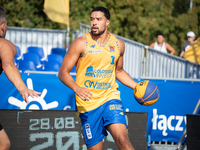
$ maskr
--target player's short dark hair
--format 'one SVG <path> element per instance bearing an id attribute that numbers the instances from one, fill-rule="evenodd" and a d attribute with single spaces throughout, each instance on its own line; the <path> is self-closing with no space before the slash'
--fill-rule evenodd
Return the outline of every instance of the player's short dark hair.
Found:
<path id="1" fill-rule="evenodd" d="M 6 20 L 6 13 L 3 7 L 0 6 L 0 24 L 4 23 Z"/>
<path id="2" fill-rule="evenodd" d="M 95 11 L 99 11 L 103 12 L 105 17 L 109 20 L 110 20 L 110 14 L 109 10 L 104 7 L 100 6 L 99 6 L 95 8 L 91 11 L 91 13 Z"/>
<path id="3" fill-rule="evenodd" d="M 158 32 L 157 34 L 158 35 L 156 36 L 161 35 L 165 38 L 165 36 L 162 32 Z"/>

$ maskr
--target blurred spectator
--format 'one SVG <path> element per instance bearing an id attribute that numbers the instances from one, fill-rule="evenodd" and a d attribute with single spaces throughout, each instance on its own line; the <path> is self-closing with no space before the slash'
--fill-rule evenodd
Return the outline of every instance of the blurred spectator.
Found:
<path id="1" fill-rule="evenodd" d="M 165 37 L 163 33 L 158 33 L 157 36 L 157 42 L 151 44 L 150 47 L 151 47 L 157 50 L 162 52 L 167 53 L 167 50 L 171 52 L 169 53 L 173 55 L 175 53 L 175 49 L 169 44 L 164 42 L 165 41 Z"/>
<path id="2" fill-rule="evenodd" d="M 188 42 L 185 42 L 181 50 L 180 57 L 183 57 L 184 54 L 190 46 L 191 45 L 193 44 L 195 39 L 195 35 L 194 32 L 191 31 L 187 33 L 187 38 Z"/>

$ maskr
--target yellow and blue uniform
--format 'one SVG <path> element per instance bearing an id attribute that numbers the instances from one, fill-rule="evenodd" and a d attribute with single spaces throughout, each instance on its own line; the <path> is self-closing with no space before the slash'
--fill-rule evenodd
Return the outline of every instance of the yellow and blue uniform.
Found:
<path id="1" fill-rule="evenodd" d="M 115 73 L 116 63 L 120 55 L 119 44 L 117 38 L 113 35 L 109 33 L 108 38 L 104 45 L 100 45 L 97 40 L 92 37 L 90 33 L 88 33 L 82 36 L 86 39 L 85 51 L 83 55 L 78 61 L 76 67 L 77 73 L 76 78 L 76 82 L 80 87 L 84 87 L 89 89 L 92 93 L 92 100 L 88 101 L 84 101 L 76 95 L 76 104 L 82 124 L 83 131 L 86 139 L 86 143 L 88 147 L 92 146 L 96 144 L 102 140 L 107 134 L 107 133 L 104 127 L 109 124 L 114 123 L 121 123 L 126 124 L 122 104 L 120 97 L 120 91 L 118 91 L 118 85 L 115 80 Z M 101 129 L 99 126 L 102 126 L 102 131 Z"/>
<path id="2" fill-rule="evenodd" d="M 78 110 L 81 113 L 92 110 L 98 107 L 107 101 L 111 100 L 112 99 L 120 99 L 120 93 L 117 89 L 118 85 L 115 81 L 115 72 L 116 62 L 118 59 L 120 54 L 118 41 L 114 35 L 109 34 L 108 40 L 107 41 L 104 45 L 100 45 L 96 40 L 91 37 L 90 32 L 82 36 L 86 39 L 86 47 L 84 55 L 78 61 L 76 69 L 77 70 L 76 81 L 76 82 L 79 86 L 88 88 L 93 94 L 92 99 L 90 102 L 81 100 L 80 97 L 76 96 L 76 102 Z"/>

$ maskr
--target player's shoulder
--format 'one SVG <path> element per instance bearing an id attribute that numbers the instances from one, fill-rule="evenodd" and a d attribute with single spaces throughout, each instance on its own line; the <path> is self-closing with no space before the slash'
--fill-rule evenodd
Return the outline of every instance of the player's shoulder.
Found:
<path id="1" fill-rule="evenodd" d="M 0 44 L 6 43 L 7 44 L 14 44 L 8 40 L 4 38 L 0 38 Z"/>
<path id="2" fill-rule="evenodd" d="M 15 45 L 13 43 L 6 39 L 0 38 L 0 57 L 4 55 L 4 56 L 6 55 L 13 56 L 11 55 L 15 56 L 17 52 Z"/>
<path id="3" fill-rule="evenodd" d="M 123 43 L 125 42 L 121 39 L 116 37 L 118 41 L 118 42 Z"/>
<path id="4" fill-rule="evenodd" d="M 81 53 L 85 51 L 86 40 L 83 36 L 79 36 L 81 37 L 76 38 L 72 43 L 70 46 L 68 51 L 71 52 L 76 52 Z"/>
<path id="5" fill-rule="evenodd" d="M 81 36 L 77 38 L 72 42 L 75 43 L 76 45 L 79 44 L 85 44 L 86 42 L 86 38 L 85 40 L 84 36 Z"/>
<path id="6" fill-rule="evenodd" d="M 124 54 L 125 48 L 125 44 L 123 40 L 119 38 L 116 38 L 118 42 L 119 46 L 120 53 L 123 54 Z"/>
<path id="7" fill-rule="evenodd" d="M 124 41 L 121 39 L 116 37 L 116 38 L 118 42 L 120 47 L 124 47 L 125 45 Z"/>
<path id="8" fill-rule="evenodd" d="M 6 47 L 12 47 L 10 48 L 15 49 L 15 45 L 10 41 L 6 39 L 2 38 L 0 38 L 0 47 L 3 47 L 1 46 Z"/>

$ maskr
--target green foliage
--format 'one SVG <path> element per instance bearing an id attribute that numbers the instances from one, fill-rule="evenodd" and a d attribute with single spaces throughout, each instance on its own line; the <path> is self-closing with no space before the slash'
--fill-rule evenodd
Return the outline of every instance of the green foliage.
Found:
<path id="1" fill-rule="evenodd" d="M 61 29 L 63 25 L 55 22 L 52 22 L 46 15 L 43 11 L 43 6 L 44 0 L 1 0 L 0 3 L 1 6 L 4 7 L 4 8 L 6 12 L 6 16 L 8 21 L 8 25 L 11 26 L 21 27 L 38 28 Z"/>
<path id="2" fill-rule="evenodd" d="M 109 27 L 109 31 L 115 34 L 117 34 L 141 43 L 148 45 L 156 41 L 156 36 L 157 32 L 163 32 L 166 36 L 166 42 L 176 49 L 176 55 L 179 55 L 181 47 L 182 47 L 184 42 L 186 42 L 186 33 L 189 31 L 194 31 L 197 38 L 200 34 L 200 0 L 193 0 L 193 6 L 190 10 L 190 0 L 122 0 L 70 0 L 70 31 L 79 30 L 79 23 L 81 22 L 90 25 L 90 13 L 93 8 L 97 6 L 103 6 L 109 9 L 111 14 L 111 23 Z M 8 26 L 26 27 L 37 28 L 61 29 L 67 29 L 66 25 L 53 22 L 47 17 L 43 11 L 44 0 L 1 0 L 0 5 L 3 6 L 7 13 Z"/>

